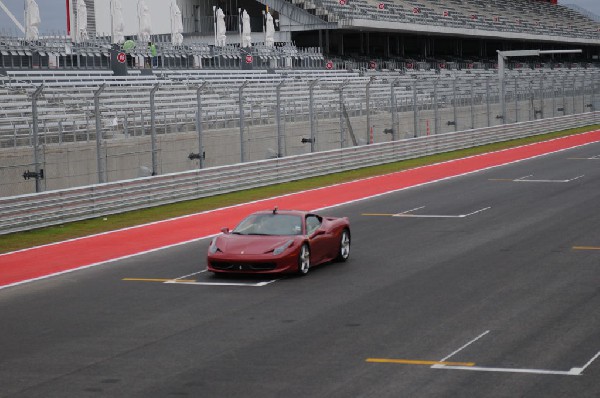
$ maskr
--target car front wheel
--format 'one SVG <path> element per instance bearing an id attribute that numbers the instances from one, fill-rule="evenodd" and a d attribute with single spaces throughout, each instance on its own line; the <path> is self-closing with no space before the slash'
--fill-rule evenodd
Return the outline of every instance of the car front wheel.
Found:
<path id="1" fill-rule="evenodd" d="M 306 243 L 302 245 L 298 259 L 298 273 L 301 275 L 306 275 L 308 272 L 310 268 L 310 249 L 309 247 Z"/>

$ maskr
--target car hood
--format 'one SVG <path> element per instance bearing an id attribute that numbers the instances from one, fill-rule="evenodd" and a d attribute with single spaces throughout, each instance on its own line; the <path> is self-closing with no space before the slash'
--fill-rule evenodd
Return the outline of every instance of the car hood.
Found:
<path id="1" fill-rule="evenodd" d="M 298 236 L 275 236 L 253 235 L 243 235 L 229 234 L 227 235 L 220 235 L 217 239 L 216 243 L 218 248 L 225 254 L 245 254 L 249 255 L 264 254 L 269 252 L 281 246 L 290 240 L 295 240 Z"/>

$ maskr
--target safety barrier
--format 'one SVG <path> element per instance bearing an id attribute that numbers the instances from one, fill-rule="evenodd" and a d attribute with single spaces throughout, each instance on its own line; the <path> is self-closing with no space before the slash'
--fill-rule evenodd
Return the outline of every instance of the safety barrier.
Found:
<path id="1" fill-rule="evenodd" d="M 40 193 L 0 198 L 0 234 L 4 234 L 141 209 L 171 203 L 205 197 L 355 169 L 397 161 L 451 151 L 555 131 L 600 123 L 600 111 L 581 114 L 436 135 L 313 153 L 170 174 Z"/>

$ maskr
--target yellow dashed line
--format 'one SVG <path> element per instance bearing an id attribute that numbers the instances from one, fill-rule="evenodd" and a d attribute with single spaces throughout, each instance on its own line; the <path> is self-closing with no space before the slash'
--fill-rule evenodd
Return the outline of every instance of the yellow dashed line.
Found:
<path id="1" fill-rule="evenodd" d="M 196 282 L 196 280 L 186 279 L 169 279 L 149 278 L 124 278 L 121 280 L 125 281 L 129 281 L 150 282 L 162 282 L 160 283 L 169 282 L 175 282 L 173 283 L 182 282 Z"/>
<path id="2" fill-rule="evenodd" d="M 393 363 L 397 364 L 418 365 L 435 365 L 458 366 L 466 366 L 471 367 L 476 364 L 473 362 L 455 362 L 439 361 L 417 360 L 396 359 L 374 358 L 368 358 L 365 362 L 378 363 Z"/>

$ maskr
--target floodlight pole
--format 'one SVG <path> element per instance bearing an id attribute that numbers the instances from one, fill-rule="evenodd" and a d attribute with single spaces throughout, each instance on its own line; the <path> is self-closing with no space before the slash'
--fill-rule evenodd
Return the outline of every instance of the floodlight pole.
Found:
<path id="1" fill-rule="evenodd" d="M 500 98 L 502 113 L 502 123 L 506 125 L 506 115 L 507 117 L 505 98 L 505 61 L 510 57 L 525 57 L 538 56 L 548 54 L 559 54 L 582 53 L 582 49 L 574 49 L 570 50 L 525 50 L 503 51 L 497 50 L 498 56 L 498 77 L 500 89 Z"/>

